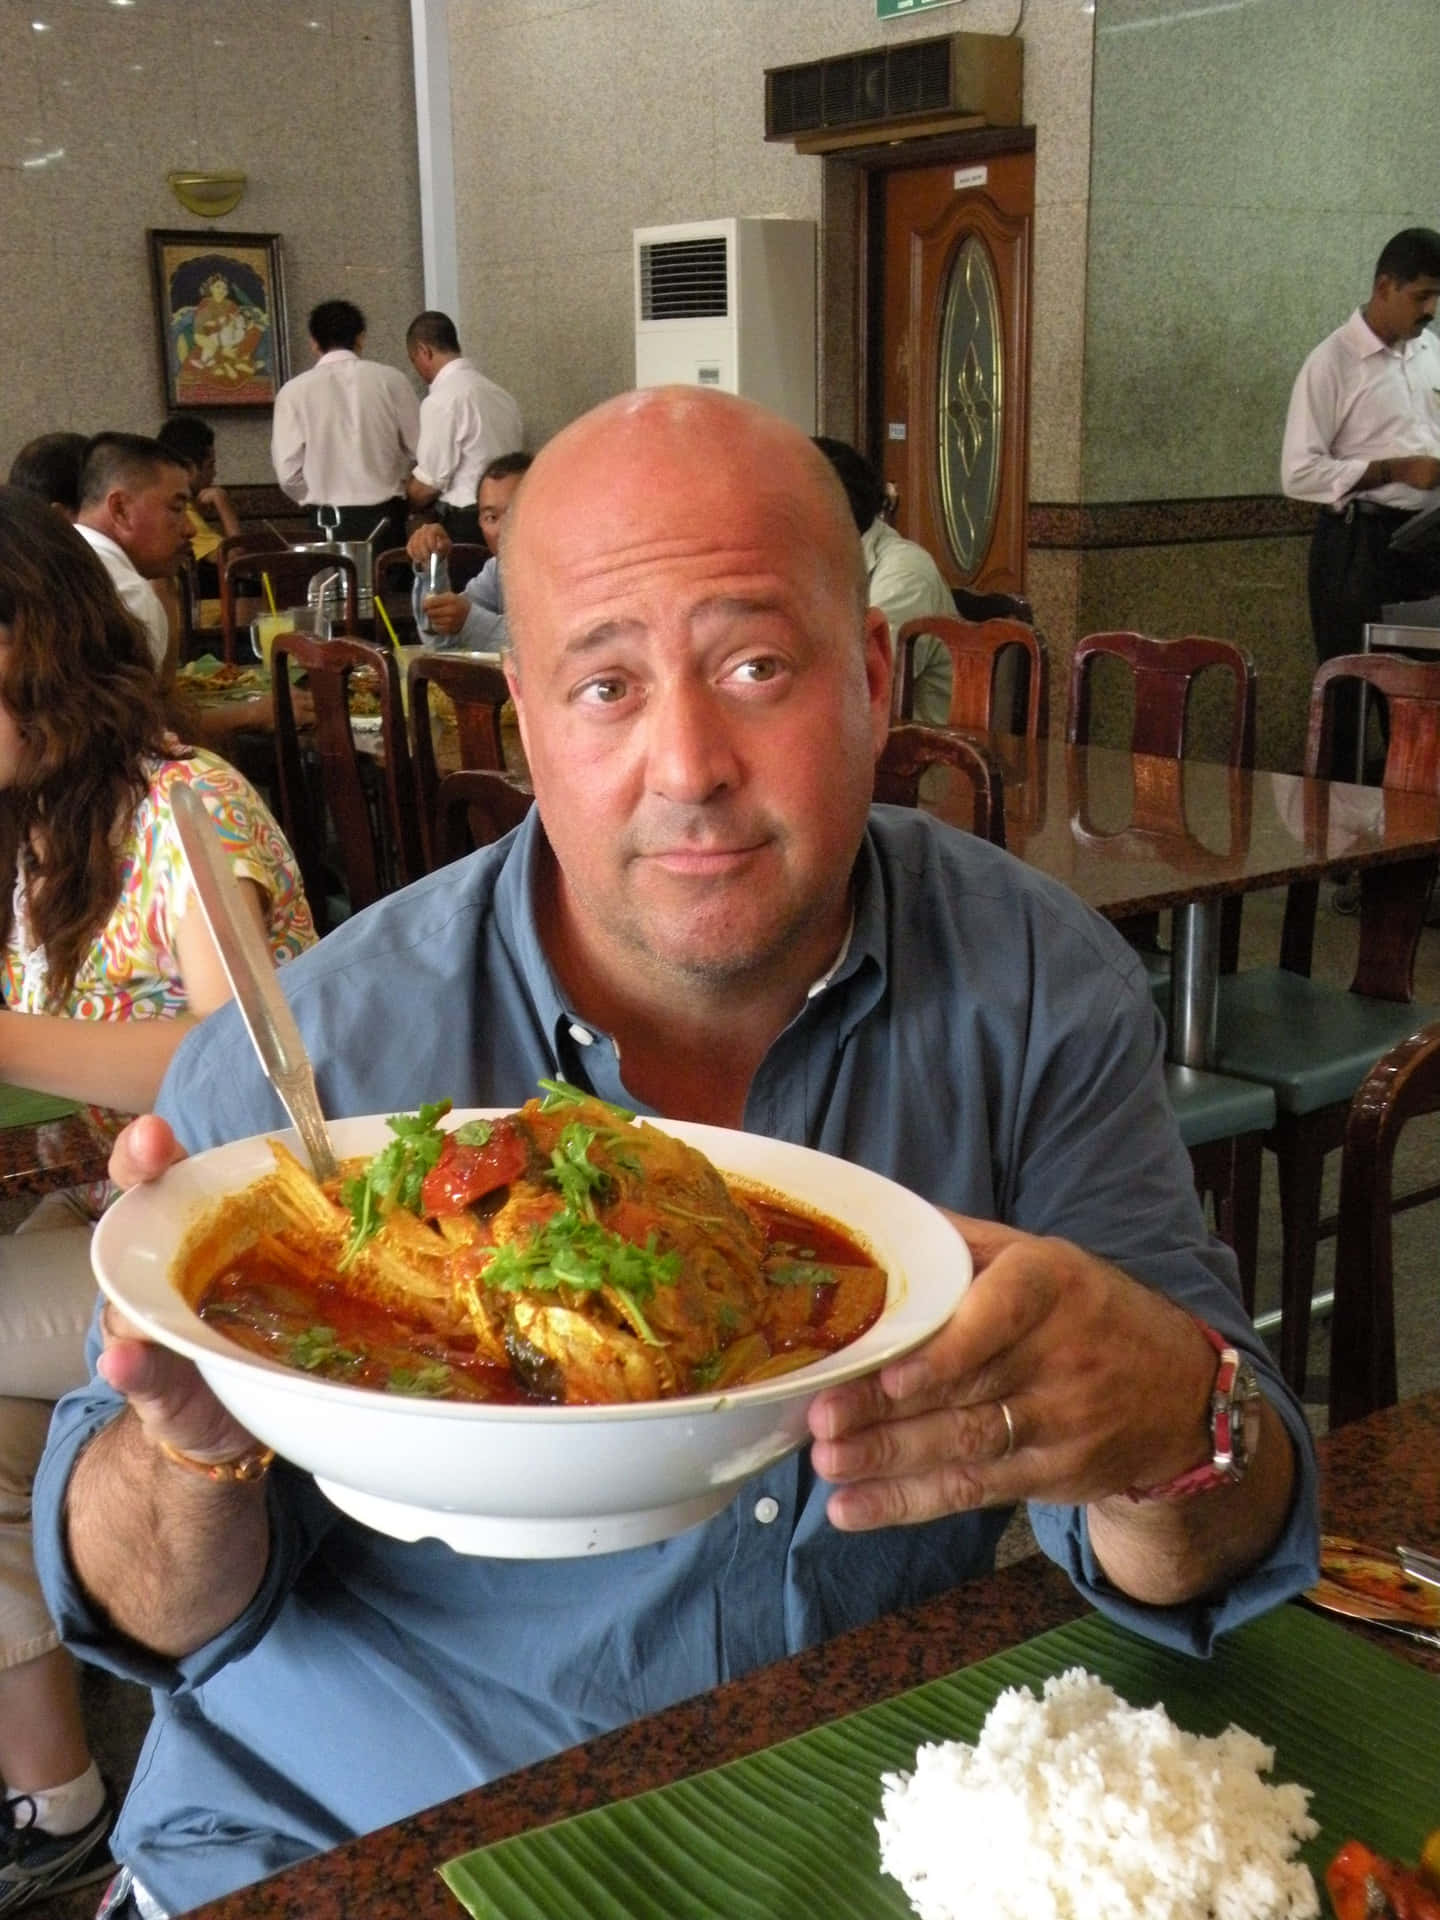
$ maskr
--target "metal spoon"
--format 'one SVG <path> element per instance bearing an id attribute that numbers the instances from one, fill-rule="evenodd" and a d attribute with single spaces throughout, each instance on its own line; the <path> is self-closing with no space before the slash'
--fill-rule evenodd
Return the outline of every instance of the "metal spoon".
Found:
<path id="1" fill-rule="evenodd" d="M 323 1182 L 339 1172 L 316 1089 L 313 1069 L 290 1008 L 279 985 L 271 956 L 245 904 L 229 860 L 204 804 L 190 786 L 176 782 L 171 797 L 176 824 L 201 907 L 263 1069 L 302 1137 L 316 1179 Z"/>

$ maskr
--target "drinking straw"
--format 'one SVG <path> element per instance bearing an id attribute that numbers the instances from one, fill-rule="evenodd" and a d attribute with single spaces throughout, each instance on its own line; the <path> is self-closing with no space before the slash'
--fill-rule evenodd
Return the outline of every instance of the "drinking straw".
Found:
<path id="1" fill-rule="evenodd" d="M 400 647 L 399 637 L 377 590 L 373 597 L 373 602 L 375 609 L 389 636 L 391 642 L 396 648 Z"/>
<path id="2" fill-rule="evenodd" d="M 271 583 L 268 574 L 262 571 L 261 580 L 271 614 L 279 612 Z"/>

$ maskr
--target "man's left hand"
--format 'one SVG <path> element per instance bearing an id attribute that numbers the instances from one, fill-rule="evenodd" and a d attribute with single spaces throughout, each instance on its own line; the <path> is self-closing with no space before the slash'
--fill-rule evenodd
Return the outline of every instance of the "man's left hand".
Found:
<path id="1" fill-rule="evenodd" d="M 1162 1484 L 1209 1458 L 1208 1409 L 1216 1368 L 1216 1354 L 1192 1318 L 1170 1300 L 1068 1242 L 1031 1236 L 997 1223 L 949 1215 L 972 1248 L 976 1278 L 946 1325 L 921 1348 L 875 1374 L 818 1395 L 809 1413 L 815 1469 L 837 1485 L 827 1508 L 833 1525 L 851 1530 L 922 1521 L 970 1509 L 1031 1499 L 1062 1504 L 1092 1504 L 1134 1487 Z"/>

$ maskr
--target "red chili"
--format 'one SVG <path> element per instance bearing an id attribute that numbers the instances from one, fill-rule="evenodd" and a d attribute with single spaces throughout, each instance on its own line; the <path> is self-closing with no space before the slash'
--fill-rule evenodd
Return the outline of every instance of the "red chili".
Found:
<path id="1" fill-rule="evenodd" d="M 1344 1843 L 1325 1870 L 1325 1884 L 1338 1920 L 1384 1920 L 1385 1915 L 1397 1920 L 1440 1920 L 1440 1899 L 1416 1873 L 1375 1853 L 1353 1838 Z"/>
<path id="2" fill-rule="evenodd" d="M 522 1176 L 529 1162 L 530 1150 L 528 1141 L 507 1118 L 495 1122 L 490 1139 L 482 1146 L 469 1146 L 449 1136 L 437 1162 L 424 1179 L 421 1196 L 422 1211 L 428 1215 L 461 1213 L 476 1200 Z"/>

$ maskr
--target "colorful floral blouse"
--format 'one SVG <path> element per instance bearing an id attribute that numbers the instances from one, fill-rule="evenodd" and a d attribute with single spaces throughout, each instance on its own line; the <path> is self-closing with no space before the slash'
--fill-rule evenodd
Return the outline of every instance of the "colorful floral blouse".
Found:
<path id="1" fill-rule="evenodd" d="M 124 851 L 121 892 L 114 911 L 82 963 L 74 988 L 62 1006 L 49 1006 L 45 953 L 31 944 L 23 872 L 17 875 L 11 932 L 0 972 L 0 997 L 9 1008 L 30 1012 L 57 1012 L 74 1018 L 116 1020 L 175 1016 L 185 1010 L 186 1000 L 176 950 L 176 932 L 190 905 L 192 887 L 168 797 L 176 782 L 186 782 L 200 795 L 227 848 L 236 874 L 257 884 L 264 896 L 269 944 L 277 964 L 284 963 L 314 943 L 316 935 L 293 855 L 274 819 L 250 783 L 230 765 L 206 750 L 194 749 L 186 759 L 168 759 L 154 764 L 150 786 L 133 819 Z"/>

